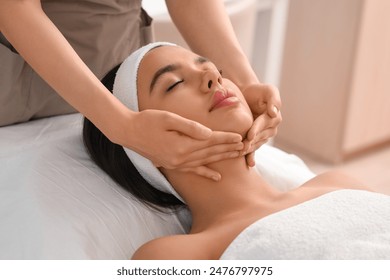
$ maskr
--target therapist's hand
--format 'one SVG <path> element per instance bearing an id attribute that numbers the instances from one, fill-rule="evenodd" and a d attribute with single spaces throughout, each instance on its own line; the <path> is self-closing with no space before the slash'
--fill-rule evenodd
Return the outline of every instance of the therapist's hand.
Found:
<path id="1" fill-rule="evenodd" d="M 282 104 L 281 101 L 279 91 L 276 87 L 269 85 L 257 83 L 244 88 L 243 93 L 254 116 L 255 120 L 244 141 L 245 146 L 243 152 L 246 156 L 247 163 L 250 167 L 255 165 L 254 152 L 270 139 L 272 137 L 276 135 L 278 126 L 282 120 L 280 109 Z"/>
<path id="2" fill-rule="evenodd" d="M 178 169 L 185 172 L 192 172 L 202 176 L 217 181 L 222 177 L 219 173 L 204 166 L 209 163 L 239 156 L 244 146 L 241 135 L 235 133 L 221 132 L 213 132 L 208 128 L 196 122 L 184 118 L 178 115 L 168 112 L 156 110 L 145 110 L 138 113 L 132 122 L 133 144 L 131 149 L 148 158 L 158 167 L 163 167 L 169 169 Z"/>

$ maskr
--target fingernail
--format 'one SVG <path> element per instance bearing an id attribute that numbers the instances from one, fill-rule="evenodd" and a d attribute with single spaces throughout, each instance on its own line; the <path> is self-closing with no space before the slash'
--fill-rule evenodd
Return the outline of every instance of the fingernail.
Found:
<path id="1" fill-rule="evenodd" d="M 213 177 L 212 175 L 212 180 L 217 181 L 221 180 L 220 179 L 220 177 L 216 175 L 214 175 Z"/>

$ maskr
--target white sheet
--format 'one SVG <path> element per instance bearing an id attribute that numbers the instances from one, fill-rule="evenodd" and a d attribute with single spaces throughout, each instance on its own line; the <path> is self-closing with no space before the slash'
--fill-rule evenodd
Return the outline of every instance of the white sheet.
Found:
<path id="1" fill-rule="evenodd" d="M 282 259 L 286 260 L 295 259 L 363 259 L 390 259 L 390 196 L 358 190 L 339 190 L 327 194 L 285 210 L 271 215 L 259 220 L 244 230 L 230 245 L 220 259 L 258 259 Z"/>
<path id="2" fill-rule="evenodd" d="M 149 240 L 160 236 L 185 232 L 189 227 L 189 218 L 182 212 L 180 217 L 153 212 L 134 200 L 95 165 L 89 158 L 83 146 L 81 136 L 81 123 L 82 117 L 78 114 L 43 119 L 26 123 L 0 128 L 0 259 L 128 259 L 138 247 Z M 314 175 L 299 158 L 269 146 L 263 146 L 256 155 L 258 169 L 269 182 L 283 190 L 296 187 Z"/>

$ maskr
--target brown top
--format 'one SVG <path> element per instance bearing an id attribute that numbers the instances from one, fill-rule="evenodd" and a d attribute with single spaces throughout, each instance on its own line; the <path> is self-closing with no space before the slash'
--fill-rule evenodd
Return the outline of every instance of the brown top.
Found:
<path id="1" fill-rule="evenodd" d="M 81 58 L 96 76 L 100 79 L 115 66 L 122 62 L 132 51 L 147 43 L 152 41 L 152 34 L 150 25 L 152 20 L 142 9 L 140 0 L 88 0 L 84 1 L 62 0 L 42 0 L 42 7 L 45 12 L 69 42 Z M 51 116 L 75 112 L 73 108 L 68 104 L 46 84 L 16 52 L 0 33 L 0 83 L 1 87 L 0 96 L 0 126 L 25 121 L 36 118 Z"/>

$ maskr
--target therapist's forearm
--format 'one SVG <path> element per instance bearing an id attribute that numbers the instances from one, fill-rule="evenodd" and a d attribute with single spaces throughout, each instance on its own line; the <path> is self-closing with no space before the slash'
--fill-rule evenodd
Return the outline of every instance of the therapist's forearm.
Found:
<path id="1" fill-rule="evenodd" d="M 166 0 L 167 5 L 172 19 L 182 35 L 190 47 L 193 51 L 210 59 L 220 68 L 223 70 L 223 75 L 230 79 L 234 82 L 242 89 L 249 85 L 254 84 L 259 82 L 255 74 L 236 37 L 222 0 Z"/>
<path id="2" fill-rule="evenodd" d="M 108 136 L 120 136 L 121 130 L 118 120 L 130 113 L 101 83 L 83 62 L 63 36 L 42 10 L 39 0 L 32 1 L 1 0 L 0 13 L 0 30 L 31 67 L 72 106 L 88 118 Z M 97 114 L 100 112 L 112 112 L 109 114 Z M 111 139 L 115 142 L 119 139 Z"/>

